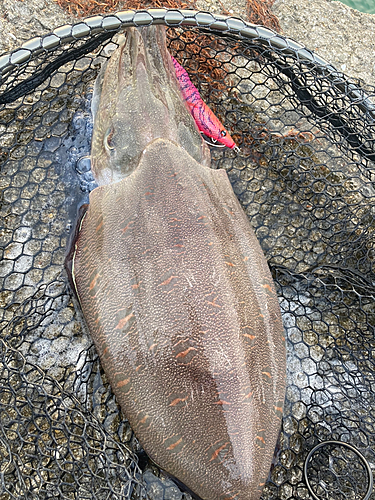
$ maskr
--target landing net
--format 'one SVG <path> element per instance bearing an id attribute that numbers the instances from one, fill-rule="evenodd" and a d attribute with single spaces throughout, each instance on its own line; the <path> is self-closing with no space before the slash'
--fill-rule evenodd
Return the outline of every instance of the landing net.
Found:
<path id="1" fill-rule="evenodd" d="M 310 490 L 321 499 L 353 500 L 369 498 L 369 467 L 374 466 L 375 419 L 375 372 L 374 233 L 375 195 L 374 88 L 361 86 L 303 47 L 265 28 L 249 25 L 237 19 L 190 11 L 156 9 L 148 11 L 129 11 L 107 16 L 96 16 L 26 43 L 22 48 L 0 58 L 1 79 L 0 92 L 0 203 L 2 259 L 0 298 L 0 499 L 133 499 L 176 500 L 191 498 L 168 479 L 160 478 L 157 468 L 147 460 L 114 398 L 90 338 L 81 326 L 63 268 L 66 243 L 77 209 L 94 186 L 88 159 L 92 129 L 90 106 L 93 84 L 102 63 L 109 57 L 119 31 L 132 25 L 167 24 L 170 53 L 184 66 L 203 97 L 225 125 L 241 149 L 240 155 L 228 149 L 212 149 L 213 167 L 226 169 L 234 190 L 255 231 L 269 263 L 277 287 L 287 337 L 288 373 L 285 413 L 274 467 L 263 493 L 263 499 L 313 499 L 303 475 L 305 458 L 318 443 L 339 440 L 354 446 L 354 451 L 334 443 L 319 448 L 305 465 Z"/>

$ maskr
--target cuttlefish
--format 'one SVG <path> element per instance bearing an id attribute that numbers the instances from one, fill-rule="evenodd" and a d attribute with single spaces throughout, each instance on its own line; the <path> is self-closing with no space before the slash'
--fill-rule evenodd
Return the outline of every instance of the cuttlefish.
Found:
<path id="1" fill-rule="evenodd" d="M 258 500 L 268 475 L 280 427 L 285 391 L 286 358 L 280 309 L 268 265 L 248 219 L 235 196 L 225 171 L 210 169 L 210 153 L 199 132 L 176 78 L 175 67 L 166 46 L 165 29 L 160 26 L 128 29 L 126 39 L 113 54 L 97 81 L 93 103 L 94 123 L 91 158 L 93 174 L 99 186 L 90 193 L 89 204 L 83 207 L 66 263 L 71 282 L 114 393 L 145 451 L 158 466 L 177 479 L 203 500 Z"/>

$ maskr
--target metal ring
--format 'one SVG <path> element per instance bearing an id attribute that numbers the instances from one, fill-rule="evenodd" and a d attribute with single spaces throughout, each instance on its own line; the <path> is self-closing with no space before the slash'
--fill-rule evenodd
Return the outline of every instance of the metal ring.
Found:
<path id="1" fill-rule="evenodd" d="M 360 452 L 356 447 L 347 443 L 336 440 L 330 440 L 318 444 L 310 451 L 305 460 L 303 472 L 306 485 L 310 493 L 315 500 L 321 500 L 314 492 L 311 486 L 308 478 L 307 473 L 308 464 L 314 453 L 319 449 L 325 446 L 330 445 L 336 445 L 344 447 L 349 449 L 355 453 L 363 463 L 365 467 L 367 472 L 369 485 L 366 493 L 362 500 L 368 500 L 372 492 L 373 488 L 373 474 L 370 466 L 368 462 L 364 456 Z"/>

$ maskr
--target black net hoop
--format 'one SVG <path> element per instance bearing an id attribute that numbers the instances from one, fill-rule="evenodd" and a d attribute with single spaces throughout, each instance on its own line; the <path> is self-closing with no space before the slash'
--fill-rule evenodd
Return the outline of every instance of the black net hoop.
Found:
<path id="1" fill-rule="evenodd" d="M 287 339 L 288 375 L 285 412 L 276 458 L 262 498 L 267 499 L 356 499 L 373 498 L 369 470 L 374 467 L 375 415 L 374 263 L 375 167 L 374 88 L 351 80 L 313 52 L 265 27 L 251 25 L 239 19 L 190 10 L 152 9 L 92 17 L 26 42 L 21 48 L 0 57 L 0 240 L 2 248 L 0 306 L 0 499 L 131 499 L 178 500 L 189 497 L 147 460 L 114 398 L 89 336 L 81 327 L 63 269 L 66 244 L 77 209 L 93 187 L 89 159 L 92 128 L 90 105 L 93 83 L 119 32 L 130 26 L 167 25 L 169 50 L 185 68 L 199 91 L 238 143 L 242 152 L 212 148 L 212 167 L 226 169 L 237 197 L 252 224 L 269 263 L 278 292 Z M 326 447 L 322 458 L 310 457 L 304 480 L 304 463 L 310 451 L 322 442 L 339 440 L 359 451 L 342 457 L 335 446 Z"/>

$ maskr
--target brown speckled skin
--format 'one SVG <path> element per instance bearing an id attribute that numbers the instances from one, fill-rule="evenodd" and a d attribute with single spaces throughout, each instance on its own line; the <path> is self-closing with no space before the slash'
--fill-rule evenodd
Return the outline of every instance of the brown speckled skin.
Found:
<path id="1" fill-rule="evenodd" d="M 278 301 L 266 260 L 247 218 L 234 195 L 225 172 L 202 166 L 181 147 L 169 139 L 155 138 L 142 150 L 136 169 L 127 177 L 114 183 L 100 186 L 91 193 L 89 208 L 83 218 L 73 252 L 72 276 L 85 318 L 116 397 L 145 450 L 158 465 L 177 478 L 204 500 L 258 500 L 268 475 L 280 427 L 285 390 L 285 351 L 282 325 Z"/>

